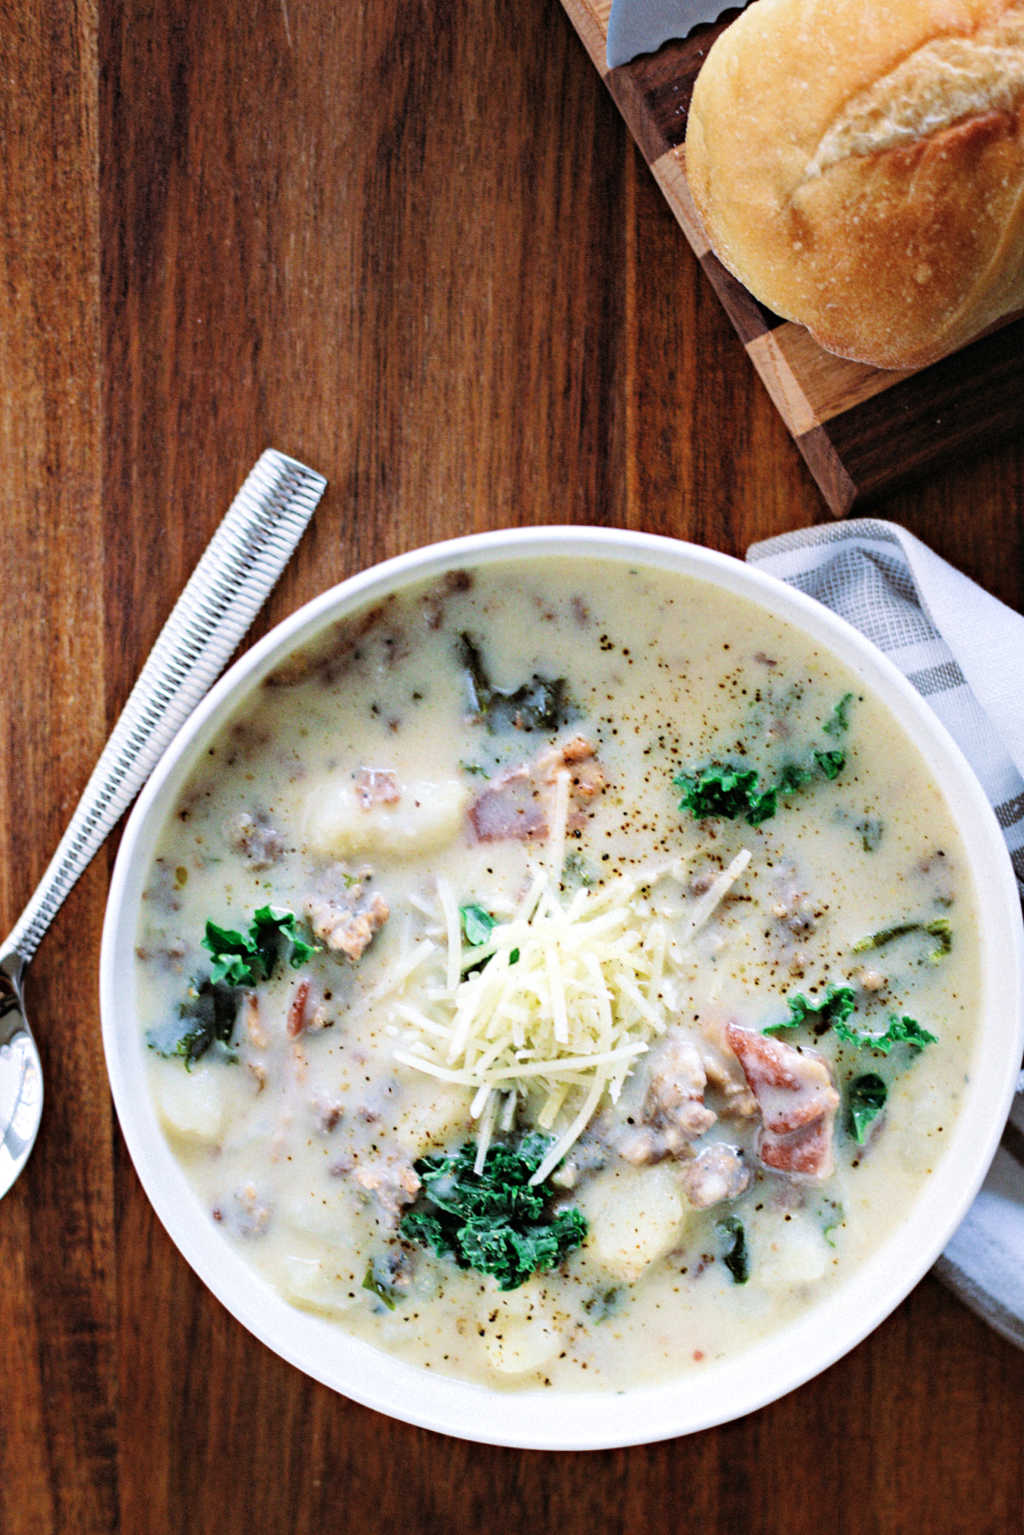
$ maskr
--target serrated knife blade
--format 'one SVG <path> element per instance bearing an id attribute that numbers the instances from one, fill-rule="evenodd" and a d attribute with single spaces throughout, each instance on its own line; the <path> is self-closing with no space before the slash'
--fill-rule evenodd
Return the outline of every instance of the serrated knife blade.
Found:
<path id="1" fill-rule="evenodd" d="M 685 38 L 693 28 L 702 23 L 715 23 L 726 11 L 742 9 L 743 0 L 738 5 L 727 0 L 613 0 L 606 45 L 608 66 L 614 68 L 628 62 L 640 54 L 655 51 L 668 40 Z"/>

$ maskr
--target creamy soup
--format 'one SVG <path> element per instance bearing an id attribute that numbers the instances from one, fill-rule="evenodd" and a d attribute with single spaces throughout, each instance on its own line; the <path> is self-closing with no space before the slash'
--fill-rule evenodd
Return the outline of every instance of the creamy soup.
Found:
<path id="1" fill-rule="evenodd" d="M 942 1153 L 969 1071 L 980 984 L 974 891 L 942 791 L 895 718 L 838 661 L 766 611 L 698 581 L 603 560 L 492 563 L 413 587 L 340 623 L 247 695 L 194 771 L 161 836 L 139 915 L 136 980 L 155 1104 L 172 1148 L 222 1236 L 288 1300 L 435 1372 L 496 1384 L 621 1390 L 736 1353 L 829 1294 L 893 1228 Z"/>

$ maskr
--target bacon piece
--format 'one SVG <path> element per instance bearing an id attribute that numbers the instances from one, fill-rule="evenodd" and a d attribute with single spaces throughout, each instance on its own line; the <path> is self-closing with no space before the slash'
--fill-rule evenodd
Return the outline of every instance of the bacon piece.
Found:
<path id="1" fill-rule="evenodd" d="M 703 1039 L 698 1047 L 709 1085 L 722 1097 L 718 1108 L 722 1115 L 749 1118 L 759 1113 L 758 1105 L 735 1054 L 724 1038 L 728 1019 L 717 1015 L 706 1016 L 700 1025 Z"/>
<path id="2" fill-rule="evenodd" d="M 287 1019 L 287 1033 L 290 1038 L 297 1038 L 302 1032 L 305 1026 L 305 1013 L 310 990 L 310 984 L 309 980 L 303 980 L 297 985 L 288 1010 Z"/>
<path id="3" fill-rule="evenodd" d="M 762 1114 L 763 1125 L 758 1150 L 762 1163 L 778 1171 L 797 1173 L 821 1180 L 833 1171 L 832 1128 L 839 1098 L 831 1080 L 828 1065 L 817 1052 L 797 1049 L 781 1041 L 729 1024 L 724 1030 L 726 1041 L 738 1058 Z"/>
<path id="4" fill-rule="evenodd" d="M 532 763 L 524 763 L 498 776 L 470 807 L 469 815 L 477 841 L 512 840 L 526 841 L 547 837 L 549 829 L 549 808 L 559 772 L 570 769 L 570 807 L 567 824 L 570 831 L 581 829 L 586 821 L 585 806 L 607 786 L 607 778 L 594 753 L 594 746 L 582 736 L 575 736 L 565 743 L 545 749 Z"/>
<path id="5" fill-rule="evenodd" d="M 265 1048 L 269 1042 L 269 1037 L 262 1021 L 258 996 L 253 992 L 247 992 L 245 999 L 243 1013 L 243 1023 L 248 1040 L 257 1049 Z"/>
<path id="6" fill-rule="evenodd" d="M 762 1132 L 758 1152 L 764 1165 L 778 1171 L 821 1179 L 830 1176 L 834 1167 L 832 1137 L 832 1125 L 834 1114 L 833 1110 L 785 1135 L 778 1135 L 766 1130 Z"/>
<path id="7" fill-rule="evenodd" d="M 471 805 L 469 815 L 476 839 L 481 842 L 500 840 L 530 840 L 545 837 L 548 831 L 547 814 L 537 786 L 528 767 L 523 765 L 499 776 Z"/>

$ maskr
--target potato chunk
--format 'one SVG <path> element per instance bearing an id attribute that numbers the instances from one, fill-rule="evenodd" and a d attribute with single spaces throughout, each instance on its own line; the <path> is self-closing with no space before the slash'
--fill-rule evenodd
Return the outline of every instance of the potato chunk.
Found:
<path id="1" fill-rule="evenodd" d="M 306 798 L 305 833 L 312 849 L 337 857 L 358 854 L 384 854 L 407 855 L 427 851 L 454 839 L 461 828 L 469 796 L 466 787 L 454 779 L 437 782 L 419 781 L 403 785 L 397 801 L 367 803 L 355 784 L 328 781 L 315 788 Z"/>
<path id="2" fill-rule="evenodd" d="M 155 1098 L 160 1119 L 169 1134 L 180 1140 L 197 1144 L 214 1144 L 219 1141 L 224 1127 L 227 1097 L 224 1067 L 197 1065 L 188 1073 L 179 1062 L 169 1062 L 154 1071 Z"/>
<path id="3" fill-rule="evenodd" d="M 563 1346 L 564 1338 L 556 1316 L 537 1292 L 536 1282 L 532 1281 L 518 1291 L 504 1296 L 488 1313 L 484 1346 L 489 1361 L 493 1368 L 503 1374 L 518 1375 L 541 1369 L 558 1355 Z"/>
<path id="4" fill-rule="evenodd" d="M 344 1181 L 334 1180 L 333 1186 L 309 1188 L 301 1184 L 296 1191 L 285 1192 L 279 1201 L 278 1214 L 291 1230 L 317 1242 L 355 1247 L 364 1234 Z"/>
<path id="5" fill-rule="evenodd" d="M 689 1211 L 676 1168 L 667 1162 L 648 1168 L 616 1167 L 595 1176 L 581 1202 L 590 1223 L 589 1245 L 597 1261 L 614 1277 L 631 1283 L 636 1281 L 649 1266 L 680 1243 Z"/>
<path id="6" fill-rule="evenodd" d="M 769 1289 L 788 1289 L 792 1286 L 811 1283 L 821 1279 L 828 1265 L 830 1253 L 823 1235 L 817 1224 L 795 1215 L 782 1229 L 782 1234 L 765 1247 L 758 1250 L 757 1260 L 752 1269 L 752 1276 Z"/>
<path id="7" fill-rule="evenodd" d="M 288 1253 L 282 1261 L 282 1288 L 285 1295 L 294 1305 L 328 1315 L 336 1315 L 348 1310 L 355 1304 L 358 1292 L 355 1276 L 350 1273 L 344 1261 L 330 1256 L 308 1257 Z"/>

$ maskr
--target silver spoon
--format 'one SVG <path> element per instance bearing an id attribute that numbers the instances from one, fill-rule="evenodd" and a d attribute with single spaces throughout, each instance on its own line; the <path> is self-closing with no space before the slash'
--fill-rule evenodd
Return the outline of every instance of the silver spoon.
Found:
<path id="1" fill-rule="evenodd" d="M 263 453 L 233 502 L 164 625 L 84 791 L 71 822 L 28 905 L 0 949 L 0 1199 L 7 1192 L 25 1164 L 36 1138 L 43 1104 L 42 1066 L 25 1010 L 23 992 L 26 970 L 61 903 L 145 782 L 175 734 L 220 673 L 280 575 L 326 487 L 325 478 L 273 449 Z"/>

